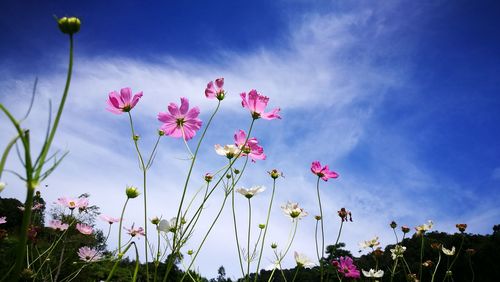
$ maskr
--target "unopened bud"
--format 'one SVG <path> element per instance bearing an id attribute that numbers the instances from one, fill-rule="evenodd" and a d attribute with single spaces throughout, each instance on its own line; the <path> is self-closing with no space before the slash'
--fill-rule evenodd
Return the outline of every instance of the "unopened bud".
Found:
<path id="1" fill-rule="evenodd" d="M 226 176 L 227 179 L 230 179 L 231 177 L 230 173 L 229 175 L 228 173 Z"/>
<path id="2" fill-rule="evenodd" d="M 194 251 L 190 249 L 190 250 L 187 251 L 187 254 L 191 256 L 192 254 L 193 256 Z"/>
<path id="3" fill-rule="evenodd" d="M 153 217 L 151 220 L 151 223 L 154 225 L 158 225 L 160 221 L 161 220 L 157 217 Z"/>
<path id="4" fill-rule="evenodd" d="M 258 225 L 260 229 L 263 229 L 267 226 L 264 224 L 260 224 Z"/>
<path id="5" fill-rule="evenodd" d="M 319 215 L 315 215 L 314 218 L 318 221 L 322 219 L 323 218 Z"/>
<path id="6" fill-rule="evenodd" d="M 127 186 L 126 189 L 126 194 L 129 199 L 132 199 L 137 197 L 141 194 L 140 193 L 138 189 L 138 188 L 131 186 Z"/>
<path id="7" fill-rule="evenodd" d="M 240 170 L 236 169 L 234 169 L 234 173 L 237 174 L 241 173 L 240 172 Z"/>
<path id="8" fill-rule="evenodd" d="M 277 243 L 272 243 L 271 246 L 272 249 L 276 249 L 277 247 Z"/>
<path id="9" fill-rule="evenodd" d="M 81 20 L 76 17 L 63 17 L 59 19 L 57 19 L 59 28 L 63 33 L 73 35 L 71 34 L 77 33 L 80 29 L 81 22 L 79 21 Z"/>
<path id="10" fill-rule="evenodd" d="M 213 177 L 213 175 L 209 173 L 206 173 L 204 177 L 205 181 L 208 183 L 212 181 Z"/>
<path id="11" fill-rule="evenodd" d="M 134 135 L 133 138 L 134 141 L 138 141 L 140 138 L 140 136 L 138 135 Z"/>
<path id="12" fill-rule="evenodd" d="M 282 177 L 283 177 L 283 173 L 277 170 L 278 169 L 274 169 L 270 171 L 268 171 L 268 172 L 271 177 L 271 178 L 276 179 L 281 176 Z"/>
<path id="13" fill-rule="evenodd" d="M 394 221 L 393 220 L 390 224 L 390 226 L 393 230 L 394 229 L 397 227 L 397 223 Z"/>
<path id="14" fill-rule="evenodd" d="M 408 233 L 410 230 L 410 228 L 406 226 L 402 226 L 401 229 L 403 233 Z"/>
<path id="15" fill-rule="evenodd" d="M 158 135 L 160 136 L 164 136 L 165 134 L 166 133 L 162 130 L 158 130 Z"/>

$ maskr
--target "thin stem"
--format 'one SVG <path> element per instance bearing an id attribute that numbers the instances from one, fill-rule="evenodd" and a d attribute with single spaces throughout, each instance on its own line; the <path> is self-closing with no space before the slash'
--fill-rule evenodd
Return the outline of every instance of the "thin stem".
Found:
<path id="1" fill-rule="evenodd" d="M 439 249 L 439 254 L 438 261 L 436 265 L 432 275 L 431 282 L 434 282 L 435 275 L 439 266 L 441 259 L 441 252 Z"/>
<path id="2" fill-rule="evenodd" d="M 248 224 L 247 243 L 247 273 L 246 280 L 249 281 L 250 279 L 249 275 L 251 258 L 250 249 L 251 231 L 251 200 L 252 199 L 248 198 Z"/>
<path id="3" fill-rule="evenodd" d="M 398 262 L 399 258 L 397 256 L 396 258 L 392 269 L 390 282 L 392 282 L 394 278 L 396 269 L 397 267 Z"/>
<path id="4" fill-rule="evenodd" d="M 123 219 L 127 204 L 129 200 L 128 196 L 127 198 L 122 209 L 119 225 L 118 238 L 118 250 L 119 256 L 121 253 L 121 241 L 122 237 L 121 235 L 122 231 L 122 227 Z"/>
<path id="5" fill-rule="evenodd" d="M 322 241 L 321 248 L 321 258 L 319 259 L 320 269 L 320 280 L 323 281 L 324 266 L 322 261 L 324 256 L 324 220 L 323 216 L 321 200 L 320 195 L 319 187 L 320 179 L 322 179 L 318 176 L 316 187 L 317 189 L 317 194 L 320 211 L 321 231 L 321 243 Z"/>
<path id="6" fill-rule="evenodd" d="M 61 101 L 59 105 L 58 111 L 48 138 L 44 144 L 41 151 L 40 155 L 38 165 L 35 173 L 34 180 L 38 181 L 40 175 L 47 155 L 56 132 L 64 107 L 69 90 L 72 75 L 73 61 L 73 53 L 74 47 L 73 36 L 74 35 L 70 34 L 70 44 L 69 63 L 67 76 L 66 83 Z"/>
<path id="7" fill-rule="evenodd" d="M 469 254 L 469 258 L 468 260 L 470 269 L 472 273 L 472 277 L 471 282 L 473 282 L 475 279 L 475 274 L 472 262 L 472 258 Z"/>
<path id="8" fill-rule="evenodd" d="M 279 265 L 281 271 L 281 262 L 288 252 L 295 237 L 298 224 L 298 220 L 294 219 L 294 222 L 295 224 L 290 231 L 289 238 L 287 243 L 287 247 L 284 253 L 280 255 L 277 261 L 277 265 Z M 276 267 L 275 267 L 272 272 L 268 280 L 268 282 L 270 282 L 273 276 L 276 269 Z"/>
<path id="9" fill-rule="evenodd" d="M 234 195 L 235 195 L 234 189 L 231 189 L 231 197 L 233 222 L 235 237 L 236 242 L 237 246 L 238 256 L 240 264 L 241 272 L 242 272 L 242 276 L 245 276 L 241 254 L 239 242 L 239 238 L 238 234 L 236 217 L 235 206 L 235 199 Z"/>
<path id="10" fill-rule="evenodd" d="M 419 272 L 419 277 L 418 277 L 422 282 L 422 267 L 424 251 L 424 233 L 422 233 L 421 236 L 422 236 L 421 243 L 420 255 Z"/>
<path id="11" fill-rule="evenodd" d="M 254 282 L 257 282 L 262 255 L 265 242 L 266 235 L 267 233 L 270 216 L 273 201 L 275 192 L 276 184 L 276 179 L 273 179 L 273 188 L 270 201 L 269 204 L 267 216 L 265 226 L 264 233 L 262 239 L 260 251 L 259 253 L 259 257 L 255 274 L 255 277 Z"/>
<path id="12" fill-rule="evenodd" d="M 338 234 L 337 238 L 335 242 L 335 245 L 337 245 L 339 241 L 341 234 L 343 226 L 343 222 L 345 221 L 341 220 L 341 225 L 340 225 Z"/>
<path id="13" fill-rule="evenodd" d="M 142 155 L 138 146 L 138 139 L 136 136 L 134 129 L 132 117 L 129 111 L 128 113 L 131 130 L 135 148 L 138 156 L 143 174 L 143 193 L 144 197 L 143 199 L 144 217 L 145 247 L 144 246 L 145 257 L 146 277 L 146 281 L 149 281 L 148 258 L 148 233 L 147 204 L 147 168 L 145 165 Z"/>
<path id="14" fill-rule="evenodd" d="M 299 271 L 300 267 L 301 266 L 297 266 L 296 269 L 295 274 L 294 274 L 292 282 L 294 282 L 295 281 Z"/>

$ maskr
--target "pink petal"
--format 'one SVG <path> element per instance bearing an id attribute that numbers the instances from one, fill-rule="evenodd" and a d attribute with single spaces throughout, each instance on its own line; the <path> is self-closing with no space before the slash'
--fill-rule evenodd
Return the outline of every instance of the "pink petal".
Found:
<path id="1" fill-rule="evenodd" d="M 255 109 L 254 111 L 258 113 L 263 113 L 268 104 L 269 98 L 265 96 L 263 96 L 257 93 L 258 97 L 255 102 Z"/>
<path id="2" fill-rule="evenodd" d="M 168 110 L 172 116 L 176 118 L 181 116 L 181 115 L 178 108 L 177 104 L 174 103 L 170 103 L 167 108 L 168 108 Z"/>
<path id="3" fill-rule="evenodd" d="M 259 95 L 255 89 L 252 89 L 248 94 L 248 106 L 249 110 L 253 112 L 256 112 L 261 113 L 256 110 L 256 108 L 257 100 L 259 99 Z"/>
<path id="4" fill-rule="evenodd" d="M 245 131 L 241 130 L 238 130 L 234 135 L 235 145 L 240 146 L 242 146 L 245 142 L 246 138 L 246 134 Z"/>
<path id="5" fill-rule="evenodd" d="M 159 113 L 158 114 L 157 119 L 162 122 L 167 123 L 174 123 L 176 122 L 176 118 L 175 118 L 170 114 L 166 112 L 161 112 Z"/>
<path id="6" fill-rule="evenodd" d="M 218 88 L 222 88 L 224 84 L 224 78 L 219 78 L 215 80 L 216 85 Z"/>
<path id="7" fill-rule="evenodd" d="M 126 88 L 122 88 L 120 92 L 121 99 L 124 105 L 125 104 L 129 104 L 130 102 L 131 97 L 132 93 L 131 88 L 127 87 Z"/>
<path id="8" fill-rule="evenodd" d="M 160 129 L 166 134 L 164 135 L 170 136 L 175 138 L 179 138 L 182 137 L 182 133 L 180 128 L 174 123 L 172 124 L 166 123 L 162 125 Z"/>
<path id="9" fill-rule="evenodd" d="M 142 99 L 143 93 L 142 91 L 138 93 L 134 95 L 134 96 L 130 105 L 131 105 L 131 108 L 135 107 L 135 106 L 138 102 L 141 97 Z"/>
<path id="10" fill-rule="evenodd" d="M 311 167 L 311 172 L 315 174 L 317 174 L 321 172 L 321 165 L 319 161 L 313 161 Z"/>
<path id="11" fill-rule="evenodd" d="M 188 111 L 188 112 L 185 117 L 186 120 L 192 119 L 196 119 L 199 116 L 200 112 L 199 108 L 197 107 L 195 107 Z"/>
<path id="12" fill-rule="evenodd" d="M 212 81 L 211 81 L 207 84 L 207 88 L 205 90 L 205 95 L 206 97 L 211 99 L 216 97 L 216 92 Z"/>
<path id="13" fill-rule="evenodd" d="M 279 116 L 280 108 L 277 108 L 267 113 L 261 113 L 260 117 L 267 120 L 277 119 L 281 119 L 281 118 L 280 114 Z"/>
<path id="14" fill-rule="evenodd" d="M 246 93 L 244 92 L 240 94 L 240 96 L 242 99 L 242 107 L 247 108 L 249 108 L 246 96 Z"/>
<path id="15" fill-rule="evenodd" d="M 187 112 L 189 108 L 189 102 L 187 98 L 183 97 L 181 99 L 180 113 L 183 115 L 185 115 Z"/>

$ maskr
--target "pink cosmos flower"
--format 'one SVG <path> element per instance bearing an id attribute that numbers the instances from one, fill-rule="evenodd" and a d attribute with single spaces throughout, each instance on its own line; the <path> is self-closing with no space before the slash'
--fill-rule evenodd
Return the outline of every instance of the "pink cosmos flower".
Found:
<path id="1" fill-rule="evenodd" d="M 336 261 L 336 260 L 332 262 L 333 266 L 335 266 L 340 274 L 347 278 L 352 278 L 356 279 L 360 278 L 360 272 L 353 263 L 353 262 L 352 258 L 345 256 L 347 257 L 340 257 L 338 261 Z"/>
<path id="2" fill-rule="evenodd" d="M 269 112 L 265 113 L 264 111 L 268 103 L 269 99 L 268 97 L 261 95 L 255 90 L 251 90 L 248 95 L 244 92 L 240 94 L 242 101 L 242 106 L 250 110 L 251 114 L 254 119 L 262 118 L 268 120 L 277 119 L 281 119 L 281 116 L 279 114 L 281 108 L 276 108 Z"/>
<path id="3" fill-rule="evenodd" d="M 224 78 L 219 78 L 215 80 L 215 87 L 213 82 L 211 80 L 207 85 L 207 86 L 205 90 L 205 94 L 207 98 L 211 99 L 216 98 L 220 100 L 224 99 L 225 94 L 225 90 L 222 88 L 224 84 Z"/>
<path id="4" fill-rule="evenodd" d="M 102 257 L 96 249 L 84 246 L 84 247 L 79 248 L 78 252 L 77 253 L 81 261 L 90 262 L 96 261 L 102 258 Z"/>
<path id="5" fill-rule="evenodd" d="M 242 151 L 241 155 L 243 156 L 248 155 L 254 163 L 257 160 L 265 160 L 266 156 L 262 147 L 258 144 L 258 140 L 254 137 L 247 140 L 246 139 L 246 135 L 245 131 L 241 130 L 238 130 L 234 135 L 235 145 Z M 243 148 L 245 141 L 247 141 L 245 147 Z"/>
<path id="6" fill-rule="evenodd" d="M 328 181 L 329 178 L 338 178 L 339 175 L 335 172 L 334 171 L 330 171 L 328 165 L 326 165 L 323 167 L 321 167 L 321 165 L 319 161 L 313 161 L 311 167 L 311 172 L 321 178 L 322 180 L 327 181 Z"/>
<path id="7" fill-rule="evenodd" d="M 134 228 L 134 224 L 132 224 L 131 228 L 124 228 L 130 236 L 135 237 L 137 235 L 145 236 L 145 233 L 143 228 L 142 227 L 136 228 Z"/>
<path id="8" fill-rule="evenodd" d="M 184 137 L 186 141 L 192 139 L 200 128 L 203 122 L 198 118 L 200 111 L 198 107 L 195 107 L 189 110 L 189 102 L 187 98 L 182 97 L 180 108 L 174 103 L 170 103 L 168 107 L 168 112 L 160 112 L 158 115 L 158 120 L 164 123 L 159 130 L 163 131 L 167 135 L 175 138 L 179 138 Z"/>
<path id="9" fill-rule="evenodd" d="M 104 221 L 108 222 L 109 224 L 113 224 L 113 223 L 121 221 L 120 220 L 120 218 L 115 218 L 105 215 L 100 215 L 100 218 Z"/>
<path id="10" fill-rule="evenodd" d="M 85 235 L 89 235 L 92 234 L 93 230 L 94 229 L 90 226 L 85 224 L 77 223 L 76 225 L 76 229 L 81 233 Z"/>
<path id="11" fill-rule="evenodd" d="M 49 226 L 49 227 L 53 229 L 62 231 L 66 230 L 69 226 L 68 224 L 63 223 L 59 220 L 51 220 Z"/>
<path id="12" fill-rule="evenodd" d="M 67 207 L 72 210 L 76 208 L 83 209 L 84 211 L 88 205 L 88 200 L 87 198 L 71 199 L 73 198 L 60 197 L 62 198 L 58 198 L 57 201 L 60 205 Z"/>
<path id="13" fill-rule="evenodd" d="M 131 88 L 127 87 L 120 90 L 120 94 L 116 91 L 110 92 L 107 102 L 108 106 L 106 109 L 111 112 L 116 114 L 120 114 L 124 112 L 129 112 L 137 104 L 139 100 L 143 95 L 142 91 L 136 94 L 131 99 L 132 93 Z"/>
<path id="14" fill-rule="evenodd" d="M 0 217 L 0 224 L 5 224 L 7 222 L 6 217 L 7 216 L 2 216 L 4 217 Z"/>

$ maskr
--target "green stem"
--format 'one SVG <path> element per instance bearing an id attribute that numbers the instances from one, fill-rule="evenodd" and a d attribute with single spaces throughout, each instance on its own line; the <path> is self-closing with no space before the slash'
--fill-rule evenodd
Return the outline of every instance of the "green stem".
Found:
<path id="1" fill-rule="evenodd" d="M 251 258 L 250 249 L 251 231 L 251 200 L 252 199 L 248 198 L 248 224 L 247 243 L 247 273 L 246 280 L 249 281 L 250 281 L 250 266 Z"/>
<path id="2" fill-rule="evenodd" d="M 239 238 L 238 234 L 236 217 L 235 206 L 234 187 L 232 190 L 231 188 L 232 205 L 233 225 L 234 226 L 235 238 L 237 246 L 238 258 L 239 258 L 240 266 L 243 278 L 245 275 L 245 273 L 243 268 L 243 264 L 241 256 L 241 252 L 239 242 Z"/>
<path id="3" fill-rule="evenodd" d="M 70 34 L 70 43 L 69 62 L 68 71 L 64 90 L 63 95 L 61 99 L 56 117 L 48 138 L 44 144 L 42 150 L 38 159 L 34 180 L 38 181 L 47 155 L 49 151 L 50 147 L 55 135 L 64 107 L 69 90 L 72 75 L 73 61 L 73 53 L 74 47 L 73 36 L 74 35 Z"/>
<path id="4" fill-rule="evenodd" d="M 120 218 L 119 226 L 118 237 L 118 250 L 119 256 L 121 253 L 121 241 L 122 237 L 121 235 L 122 231 L 122 227 L 123 219 L 127 204 L 129 200 L 128 196 L 127 198 L 122 209 L 121 215 Z"/>
<path id="5" fill-rule="evenodd" d="M 295 274 L 294 274 L 292 282 L 294 282 L 295 281 L 299 271 L 300 267 L 298 265 L 296 268 Z"/>
<path id="6" fill-rule="evenodd" d="M 474 282 L 475 278 L 475 274 L 474 269 L 472 263 L 472 258 L 469 254 L 469 258 L 468 260 L 470 269 L 472 273 L 472 277 L 471 282 Z"/>
<path id="7" fill-rule="evenodd" d="M 324 266 L 322 261 L 324 256 L 324 220 L 323 216 L 321 200 L 320 195 L 319 187 L 320 179 L 321 179 L 318 175 L 317 185 L 316 183 L 318 201 L 320 210 L 320 214 L 321 220 L 320 218 L 321 224 L 321 243 L 322 241 L 321 248 L 321 258 L 319 259 L 320 269 L 320 280 L 323 281 Z"/>
<path id="8" fill-rule="evenodd" d="M 132 138 L 134 142 L 134 146 L 140 162 L 142 173 L 143 171 L 143 193 L 144 197 L 143 199 L 144 219 L 145 245 L 144 249 L 145 255 L 146 280 L 149 281 L 149 277 L 148 254 L 148 230 L 147 207 L 147 168 L 145 165 L 144 160 L 140 151 L 138 144 L 138 139 L 136 136 L 134 129 L 132 117 L 129 111 L 128 113 L 132 134 Z"/>
<path id="9" fill-rule="evenodd" d="M 275 192 L 276 183 L 276 179 L 273 179 L 273 188 L 269 205 L 268 210 L 265 226 L 264 233 L 262 239 L 261 246 L 259 254 L 259 257 L 255 274 L 255 277 L 254 282 L 257 282 L 262 255 L 265 242 L 266 235 L 267 233 L 270 216 L 271 210 Z"/>
<path id="10" fill-rule="evenodd" d="M 280 255 L 278 259 L 277 264 L 280 268 L 281 271 L 281 262 L 284 258 L 288 252 L 295 237 L 298 224 L 298 220 L 294 219 L 295 224 L 293 227 L 289 236 L 289 240 L 287 244 L 287 247 L 284 253 L 285 254 Z M 268 282 L 270 282 L 273 276 L 276 269 L 276 266 L 271 273 L 270 278 L 269 276 Z"/>
<path id="11" fill-rule="evenodd" d="M 439 266 L 441 259 L 441 252 L 439 249 L 439 254 L 438 261 L 436 265 L 432 275 L 431 282 L 434 282 L 435 275 Z"/>
<path id="12" fill-rule="evenodd" d="M 397 256 L 396 258 L 392 269 L 390 282 L 392 282 L 394 278 L 396 269 L 397 267 L 398 262 L 399 258 Z"/>
<path id="13" fill-rule="evenodd" d="M 20 137 L 18 134 L 17 136 L 12 139 L 8 144 L 4 152 L 0 161 L 0 179 L 3 172 L 6 161 L 9 153 L 14 144 L 15 144 Z"/>
<path id="14" fill-rule="evenodd" d="M 31 162 L 29 130 L 24 131 L 25 149 L 25 155 L 26 175 L 27 195 L 25 203 L 25 207 L 23 217 L 20 233 L 20 238 L 17 249 L 18 248 L 16 260 L 16 266 L 14 274 L 18 277 L 23 269 L 24 265 L 25 246 L 26 246 L 28 238 L 28 231 L 31 220 L 33 202 L 34 194 L 36 188 L 36 184 L 32 177 L 33 172 L 33 168 Z"/>

